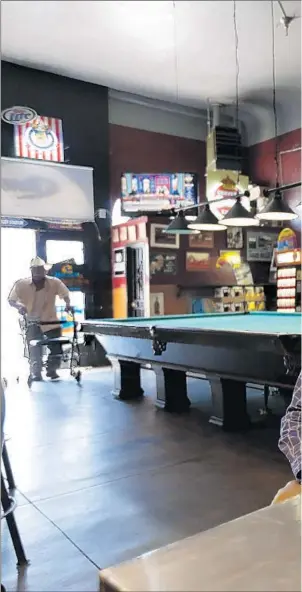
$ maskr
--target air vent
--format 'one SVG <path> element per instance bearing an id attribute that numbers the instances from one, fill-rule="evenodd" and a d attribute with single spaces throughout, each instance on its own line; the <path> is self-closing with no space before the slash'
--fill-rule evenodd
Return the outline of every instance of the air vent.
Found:
<path id="1" fill-rule="evenodd" d="M 207 139 L 207 170 L 228 170 L 242 172 L 242 167 L 243 153 L 242 149 L 241 136 L 237 129 L 232 127 L 216 126 L 209 135 Z"/>

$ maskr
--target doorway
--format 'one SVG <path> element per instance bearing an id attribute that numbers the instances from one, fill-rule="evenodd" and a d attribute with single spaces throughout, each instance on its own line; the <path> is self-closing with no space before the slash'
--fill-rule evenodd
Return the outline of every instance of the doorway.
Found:
<path id="1" fill-rule="evenodd" d="M 144 317 L 146 309 L 146 284 L 145 275 L 146 277 L 145 263 L 146 259 L 145 254 L 145 245 L 136 245 L 127 247 L 126 256 L 127 291 L 128 309 L 128 317 Z"/>
<path id="2" fill-rule="evenodd" d="M 19 316 L 16 310 L 9 306 L 8 301 L 8 296 L 13 286 L 17 280 L 30 276 L 30 260 L 36 256 L 36 235 L 35 230 L 15 228 L 2 228 L 1 231 L 1 375 L 8 380 L 24 374 L 28 373 L 28 367 L 27 362 L 24 358 L 23 342 L 21 337 L 19 323 Z"/>
<path id="3" fill-rule="evenodd" d="M 79 240 L 57 239 L 46 239 L 45 244 L 46 259 L 47 263 L 52 265 L 64 260 L 73 259 L 77 265 L 84 265 L 84 242 Z M 70 291 L 70 301 L 75 313 L 75 318 L 79 323 L 83 322 L 85 315 L 85 293 L 78 289 Z M 69 322 L 62 330 L 62 334 L 68 334 L 72 332 L 71 318 L 65 312 L 65 306 L 58 297 L 56 304 L 58 318 Z"/>

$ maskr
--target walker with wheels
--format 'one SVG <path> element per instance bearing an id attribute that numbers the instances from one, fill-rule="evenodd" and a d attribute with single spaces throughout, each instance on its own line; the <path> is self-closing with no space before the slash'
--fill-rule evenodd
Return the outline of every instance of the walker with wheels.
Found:
<path id="1" fill-rule="evenodd" d="M 48 325 L 52 325 L 63 326 L 70 323 L 66 320 L 48 321 L 43 321 L 31 318 L 27 315 L 22 315 L 19 320 L 20 328 L 24 346 L 24 356 L 28 359 L 30 370 L 27 382 L 29 389 L 34 381 L 33 376 L 35 376 L 37 362 L 31 359 L 29 347 L 42 347 L 42 369 L 51 360 L 55 360 L 62 362 L 69 367 L 70 374 L 80 386 L 81 381 L 80 358 L 80 351 L 78 337 L 77 323 L 75 319 L 75 315 L 73 310 L 71 310 L 72 324 L 72 336 L 63 336 L 52 338 L 48 338 L 43 333 L 43 326 Z M 28 330 L 37 328 L 37 334 L 41 333 L 41 338 L 28 340 Z M 52 344 L 60 344 L 60 354 L 52 354 L 48 346 Z"/>

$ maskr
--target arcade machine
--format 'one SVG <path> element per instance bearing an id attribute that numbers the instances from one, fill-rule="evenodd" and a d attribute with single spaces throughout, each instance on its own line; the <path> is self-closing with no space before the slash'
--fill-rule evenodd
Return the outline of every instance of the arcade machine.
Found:
<path id="1" fill-rule="evenodd" d="M 80 265 L 76 264 L 74 259 L 70 259 L 53 264 L 48 274 L 61 279 L 70 291 L 71 301 L 74 311 L 75 319 L 79 326 L 79 330 L 81 324 L 85 318 L 85 310 L 86 300 L 91 291 L 91 282 L 86 264 Z M 103 350 L 100 350 L 94 340 L 79 331 L 78 337 L 81 359 L 80 366 L 98 366 L 107 364 Z M 65 311 L 65 307 L 58 301 L 57 308 L 58 318 L 65 322 L 62 329 L 62 335 L 70 335 L 73 331 L 73 321 L 72 316 Z"/>

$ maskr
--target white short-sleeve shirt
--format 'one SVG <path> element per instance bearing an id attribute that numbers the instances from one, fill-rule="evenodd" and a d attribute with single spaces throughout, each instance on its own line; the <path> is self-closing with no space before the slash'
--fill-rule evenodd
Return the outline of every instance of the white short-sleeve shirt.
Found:
<path id="1" fill-rule="evenodd" d="M 43 325 L 41 329 L 45 332 L 57 327 L 59 325 L 52 325 L 51 321 L 57 321 L 56 307 L 55 305 L 57 296 L 62 299 L 69 297 L 69 293 L 68 289 L 60 279 L 54 277 L 46 276 L 44 286 L 41 290 L 37 290 L 32 278 L 27 278 L 17 281 L 10 292 L 8 300 L 11 301 L 20 303 L 26 307 L 29 318 L 38 319 L 43 322 L 50 321 L 49 325 Z"/>

